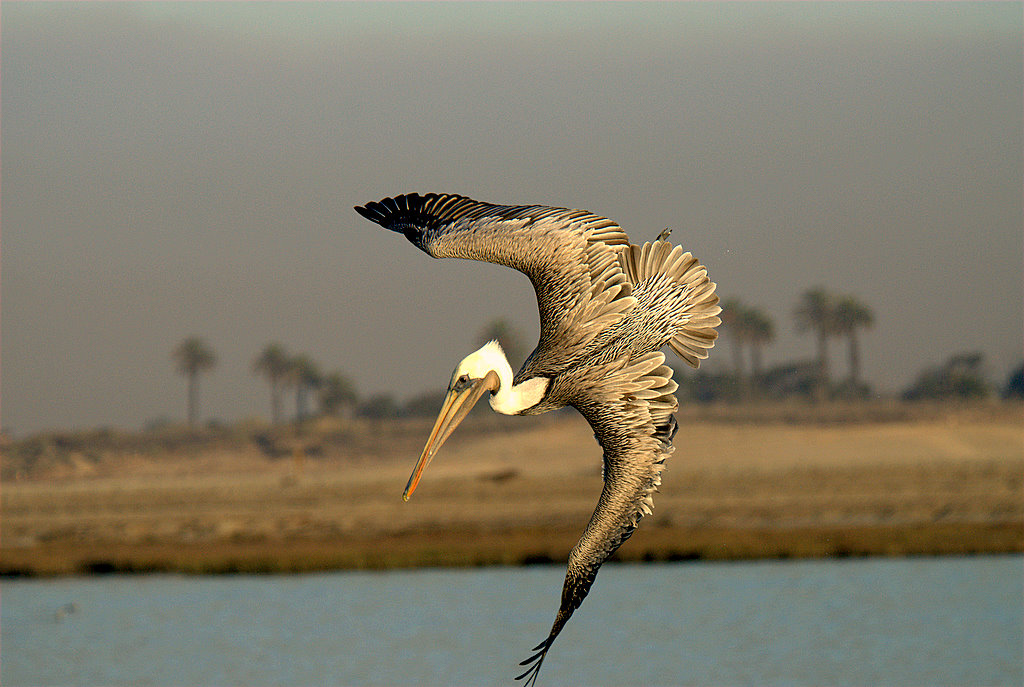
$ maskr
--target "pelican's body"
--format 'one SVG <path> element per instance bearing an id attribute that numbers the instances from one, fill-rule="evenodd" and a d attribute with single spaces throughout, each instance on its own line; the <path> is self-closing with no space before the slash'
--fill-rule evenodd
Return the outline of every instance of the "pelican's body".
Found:
<path id="1" fill-rule="evenodd" d="M 455 370 L 442 410 L 403 495 L 408 500 L 437 450 L 478 399 L 489 392 L 492 409 L 503 414 L 535 414 L 573 405 L 589 422 L 604 453 L 604 486 L 594 513 L 569 558 L 561 604 L 548 636 L 522 664 L 530 666 L 519 678 L 535 681 L 546 653 L 562 627 L 587 594 L 602 563 L 632 534 L 642 516 L 650 512 L 664 462 L 672 452 L 676 385 L 661 349 L 667 344 L 694 368 L 713 345 L 720 310 L 714 284 L 696 259 L 666 241 L 667 233 L 639 248 L 611 221 L 583 211 L 539 206 L 498 206 L 452 195 L 410 194 L 355 208 L 363 216 L 403 235 L 433 257 L 460 257 L 504 264 L 526 273 L 535 287 L 541 319 L 540 341 L 519 372 L 514 374 L 501 348 L 493 341 L 464 359 Z"/>

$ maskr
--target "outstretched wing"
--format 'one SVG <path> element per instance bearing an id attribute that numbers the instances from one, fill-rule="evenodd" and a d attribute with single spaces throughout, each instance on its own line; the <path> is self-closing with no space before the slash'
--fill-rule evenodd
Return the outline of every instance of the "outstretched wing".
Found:
<path id="1" fill-rule="evenodd" d="M 354 208 L 361 215 L 389 229 L 404 234 L 411 242 L 435 258 L 450 257 L 466 258 L 506 265 L 527 274 L 535 289 L 540 317 L 540 341 L 531 363 L 531 375 L 539 376 L 558 371 L 581 354 L 596 334 L 618 321 L 635 304 L 630 283 L 623 272 L 618 253 L 629 249 L 629 237 L 612 221 L 585 211 L 541 206 L 506 206 L 482 203 L 463 196 L 444 194 L 406 194 Z M 543 359 L 535 359 L 543 351 Z"/>
<path id="2" fill-rule="evenodd" d="M 586 371 L 587 378 L 577 382 L 588 390 L 585 399 L 575 405 L 591 426 L 604 453 L 604 486 L 596 508 L 581 538 L 571 552 L 559 609 L 548 637 L 534 649 L 535 653 L 521 664 L 530 668 L 516 679 L 526 679 L 526 686 L 534 683 L 547 652 L 564 625 L 586 597 L 600 567 L 631 535 L 644 515 L 652 513 L 653 495 L 660 483 L 664 462 L 673 451 L 672 441 L 677 427 L 673 414 L 678 405 L 673 394 L 677 388 L 663 353 L 654 352 L 628 363 L 622 360 Z"/>

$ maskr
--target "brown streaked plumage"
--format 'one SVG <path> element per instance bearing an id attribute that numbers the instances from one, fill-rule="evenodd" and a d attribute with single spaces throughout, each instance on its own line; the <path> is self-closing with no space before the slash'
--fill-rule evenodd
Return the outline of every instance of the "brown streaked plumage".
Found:
<path id="1" fill-rule="evenodd" d="M 624 232 L 612 221 L 584 211 L 540 206 L 500 206 L 448 194 L 407 194 L 354 208 L 364 217 L 401 234 L 432 257 L 461 257 L 506 265 L 527 274 L 535 288 L 540 315 L 540 342 L 515 376 L 498 344 L 493 341 L 463 360 L 453 374 L 445 403 L 403 495 L 408 500 L 430 460 L 475 402 L 488 392 L 493 409 L 506 414 L 535 414 L 572 405 L 586 418 L 603 450 L 604 486 L 594 513 L 569 558 L 560 606 L 548 636 L 523 663 L 528 669 L 516 678 L 533 685 L 550 647 L 564 625 L 588 593 L 600 566 L 631 535 L 644 515 L 650 513 L 665 461 L 673 450 L 677 386 L 660 350 L 665 344 L 695 368 L 714 344 L 719 317 L 718 297 L 704 267 L 690 254 L 668 244 L 666 232 L 656 242 L 633 246 Z"/>

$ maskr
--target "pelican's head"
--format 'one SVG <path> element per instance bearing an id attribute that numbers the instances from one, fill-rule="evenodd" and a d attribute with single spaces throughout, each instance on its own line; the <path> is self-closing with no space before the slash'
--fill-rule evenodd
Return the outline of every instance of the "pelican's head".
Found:
<path id="1" fill-rule="evenodd" d="M 454 371 L 441 410 L 403 494 L 403 500 L 408 501 L 416 487 L 424 470 L 442 445 L 485 392 L 495 393 L 504 385 L 511 386 L 512 372 L 506 357 L 497 341 L 491 341 L 462 360 Z"/>

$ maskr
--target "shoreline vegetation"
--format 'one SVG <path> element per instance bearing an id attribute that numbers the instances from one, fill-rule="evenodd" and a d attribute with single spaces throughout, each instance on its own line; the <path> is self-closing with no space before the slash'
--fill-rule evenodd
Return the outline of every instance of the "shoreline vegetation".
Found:
<path id="1" fill-rule="evenodd" d="M 100 430 L 39 435 L 3 444 L 0 538 L 0 574 L 8 577 L 132 573 L 288 573 L 354 569 L 546 564 L 562 565 L 588 520 L 601 490 L 600 451 L 583 419 L 568 411 L 535 418 L 509 418 L 474 412 L 432 463 L 412 501 L 402 504 L 401 491 L 431 425 L 429 417 L 384 421 L 321 419 L 297 428 L 250 423 L 196 430 L 173 426 L 141 433 Z M 922 404 L 879 401 L 859 403 L 685 406 L 676 414 L 681 428 L 654 509 L 613 561 L 731 560 L 830 557 L 1024 553 L 1024 407 L 1020 403 Z"/>

